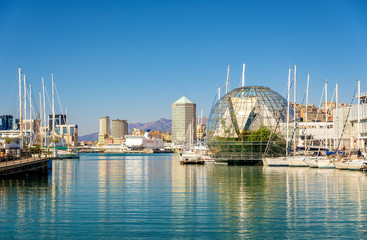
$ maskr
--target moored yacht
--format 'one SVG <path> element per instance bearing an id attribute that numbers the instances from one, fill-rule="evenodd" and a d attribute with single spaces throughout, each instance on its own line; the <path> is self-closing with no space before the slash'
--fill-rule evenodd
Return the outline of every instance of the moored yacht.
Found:
<path id="1" fill-rule="evenodd" d="M 318 167 L 319 168 L 335 168 L 333 161 L 334 163 L 333 158 L 325 157 L 320 157 L 317 159 Z"/>
<path id="2" fill-rule="evenodd" d="M 285 157 L 265 157 L 261 160 L 263 160 L 263 164 L 264 166 L 275 167 L 288 167 L 289 165 L 289 164 Z"/>
<path id="3" fill-rule="evenodd" d="M 307 158 L 303 156 L 288 156 L 290 157 L 286 157 L 286 161 L 287 160 L 290 167 L 308 167 L 308 165 L 304 160 Z"/>

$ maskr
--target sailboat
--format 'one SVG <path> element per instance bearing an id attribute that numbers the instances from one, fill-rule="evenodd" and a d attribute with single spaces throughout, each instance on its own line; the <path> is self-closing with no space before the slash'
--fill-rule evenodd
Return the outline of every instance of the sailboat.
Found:
<path id="1" fill-rule="evenodd" d="M 306 135 L 305 137 L 305 155 L 303 156 L 296 156 L 296 144 L 294 144 L 294 156 L 290 156 L 286 158 L 290 167 L 308 167 L 308 164 L 304 161 L 306 157 L 307 146 L 306 141 L 307 143 Z M 296 129 L 296 84 L 296 67 L 295 65 L 294 80 L 295 83 L 294 88 L 294 113 L 295 111 L 294 118 L 295 116 L 294 123 L 295 121 L 294 132 Z M 307 124 L 307 114 L 308 100 L 309 80 L 309 73 L 308 75 L 306 93 L 306 118 L 306 124 Z M 306 125 L 306 129 L 307 129 L 307 125 Z"/>
<path id="2" fill-rule="evenodd" d="M 360 170 L 366 165 L 367 161 L 357 156 L 348 156 L 347 158 L 343 157 L 338 158 L 338 160 L 333 163 L 336 168 L 342 170 Z M 360 128 L 360 105 L 362 101 L 361 102 L 360 87 L 360 81 L 358 81 L 357 89 L 358 89 L 357 106 L 358 120 L 357 118 L 358 130 L 358 150 L 359 148 Z M 344 127 L 338 143 L 338 147 L 339 147 L 340 141 L 344 131 Z M 348 115 L 349 117 L 349 113 L 348 111 Z M 349 111 L 351 110 L 350 108 Z M 346 121 L 348 120 L 347 118 Z"/>
<path id="3" fill-rule="evenodd" d="M 263 157 L 262 160 L 264 166 L 275 167 L 287 167 L 289 166 L 289 162 L 285 159 L 287 158 L 283 156 L 284 157 Z M 287 122 L 286 129 L 287 133 L 286 140 L 286 146 L 288 146 L 289 132 L 289 121 L 290 107 L 289 103 L 290 99 L 290 84 L 291 72 L 291 68 L 289 68 L 289 70 L 287 86 L 288 91 L 287 92 Z M 265 151 L 265 155 L 266 155 L 271 141 L 271 137 L 270 136 L 269 141 L 267 147 L 267 148 Z M 280 122 L 278 122 L 277 127 L 279 123 Z M 276 130 L 275 128 L 274 133 Z M 288 150 L 287 153 L 288 155 Z"/>

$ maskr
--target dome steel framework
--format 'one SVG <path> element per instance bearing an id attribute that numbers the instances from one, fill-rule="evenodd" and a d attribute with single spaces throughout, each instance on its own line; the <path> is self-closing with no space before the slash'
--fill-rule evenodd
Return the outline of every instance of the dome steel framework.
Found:
<path id="1" fill-rule="evenodd" d="M 267 87 L 257 86 L 248 86 L 234 89 L 219 100 L 212 108 L 208 121 L 206 135 L 207 133 L 207 142 L 215 157 L 232 160 L 260 160 L 264 152 L 270 136 L 273 131 L 274 133 L 272 137 L 274 141 L 270 150 L 270 154 L 285 154 L 285 133 L 287 117 L 287 100 L 276 92 Z M 290 114 L 289 119 L 293 120 L 293 110 L 290 106 Z"/>

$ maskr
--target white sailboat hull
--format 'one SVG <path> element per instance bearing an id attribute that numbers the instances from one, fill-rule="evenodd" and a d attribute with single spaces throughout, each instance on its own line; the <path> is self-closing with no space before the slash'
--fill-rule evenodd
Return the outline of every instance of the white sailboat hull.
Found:
<path id="1" fill-rule="evenodd" d="M 266 157 L 264 158 L 263 159 L 263 164 L 264 166 L 275 167 L 282 167 L 289 166 L 288 160 L 287 162 L 284 157 Z"/>
<path id="2" fill-rule="evenodd" d="M 288 157 L 286 158 L 290 167 L 308 167 L 309 165 L 304 161 L 305 159 L 305 157 Z"/>
<path id="3" fill-rule="evenodd" d="M 318 167 L 321 168 L 335 168 L 335 166 L 332 159 L 329 159 L 325 158 L 323 159 L 319 159 L 317 160 L 318 164 Z"/>
<path id="4" fill-rule="evenodd" d="M 310 168 L 318 168 L 318 164 L 317 159 L 313 158 L 305 158 L 304 161 Z"/>

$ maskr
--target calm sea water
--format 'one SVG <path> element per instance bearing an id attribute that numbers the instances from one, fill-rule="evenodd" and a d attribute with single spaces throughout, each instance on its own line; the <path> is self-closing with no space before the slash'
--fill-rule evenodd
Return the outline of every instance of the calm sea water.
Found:
<path id="1" fill-rule="evenodd" d="M 0 195 L 0 237 L 8 239 L 14 238 L 23 239 L 78 239 L 123 238 L 136 239 L 145 238 L 154 239 L 171 238 L 222 239 L 245 238 L 255 239 L 268 238 L 294 239 L 345 238 L 367 238 L 367 175 L 361 172 L 300 168 L 279 168 L 217 165 L 179 165 L 176 155 L 111 155 L 86 154 L 81 156 L 81 160 L 58 160 L 53 162 L 53 169 L 48 176 L 11 179 L 1 180 Z"/>

